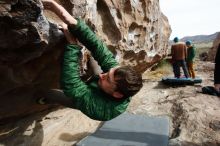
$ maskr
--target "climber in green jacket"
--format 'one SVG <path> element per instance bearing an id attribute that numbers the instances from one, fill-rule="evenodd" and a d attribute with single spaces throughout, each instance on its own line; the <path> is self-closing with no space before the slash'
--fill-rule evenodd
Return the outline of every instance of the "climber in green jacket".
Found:
<path id="1" fill-rule="evenodd" d="M 39 98 L 38 103 L 57 103 L 71 108 L 78 109 L 86 115 L 91 118 L 97 120 L 104 121 L 109 120 L 123 113 L 126 109 L 131 99 L 131 96 L 135 95 L 141 88 L 143 86 L 142 81 L 142 76 L 130 67 L 128 66 L 119 66 L 119 65 L 114 58 L 113 54 L 110 52 L 105 44 L 97 38 L 97 37 L 85 23 L 80 19 L 76 19 L 71 16 L 63 7 L 53 0 L 42 0 L 43 5 L 45 9 L 48 9 L 56 13 L 67 26 L 63 25 L 63 30 L 67 40 L 69 43 L 66 48 L 64 52 L 63 64 L 62 68 L 61 77 L 61 86 L 62 90 L 51 89 L 38 94 Z M 93 78 L 88 82 L 83 82 L 80 78 L 79 69 L 79 65 L 78 61 L 81 47 L 77 44 L 75 38 L 91 51 L 92 55 L 101 67 L 104 72 Z"/>

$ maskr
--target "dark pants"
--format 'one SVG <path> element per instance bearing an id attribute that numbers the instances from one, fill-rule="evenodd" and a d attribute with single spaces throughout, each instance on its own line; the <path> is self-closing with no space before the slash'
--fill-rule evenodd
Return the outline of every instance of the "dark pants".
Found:
<path id="1" fill-rule="evenodd" d="M 176 78 L 180 78 L 180 74 L 181 76 L 180 71 L 180 67 L 182 67 L 185 77 L 188 78 L 189 76 L 188 70 L 186 64 L 185 60 L 176 60 L 173 64 L 173 69 L 174 75 Z"/>
<path id="2" fill-rule="evenodd" d="M 39 98 L 45 98 L 46 105 L 47 104 L 59 104 L 66 107 L 73 108 L 74 108 L 73 103 L 74 103 L 72 99 L 69 97 L 65 96 L 65 95 L 62 90 L 56 89 L 47 89 L 49 90 L 44 90 L 38 91 L 36 96 Z"/>

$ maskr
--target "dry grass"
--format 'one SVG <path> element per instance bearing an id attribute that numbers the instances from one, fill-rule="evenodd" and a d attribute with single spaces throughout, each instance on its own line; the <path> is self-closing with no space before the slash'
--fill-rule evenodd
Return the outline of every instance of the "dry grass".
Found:
<path id="1" fill-rule="evenodd" d="M 171 64 L 164 59 L 165 60 L 160 61 L 155 67 L 153 67 L 151 71 L 146 71 L 143 75 L 143 79 L 148 80 L 148 79 L 155 80 L 161 79 L 162 77 L 167 76 L 173 73 L 172 71 L 172 67 Z"/>
<path id="2" fill-rule="evenodd" d="M 196 48 L 196 59 L 199 59 L 199 55 L 204 52 L 208 52 L 211 47 L 212 47 L 213 43 L 211 42 L 207 43 L 202 43 L 194 44 Z"/>

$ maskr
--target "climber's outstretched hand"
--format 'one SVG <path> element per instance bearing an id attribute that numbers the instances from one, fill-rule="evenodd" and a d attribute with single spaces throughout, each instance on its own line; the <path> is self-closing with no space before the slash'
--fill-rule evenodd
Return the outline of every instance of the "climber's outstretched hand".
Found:
<path id="1" fill-rule="evenodd" d="M 63 23 L 62 22 L 59 26 L 60 28 L 63 32 L 65 36 L 67 41 L 68 41 L 69 44 L 78 44 L 78 42 L 76 38 L 69 32 L 67 24 Z"/>
<path id="2" fill-rule="evenodd" d="M 77 20 L 68 13 L 64 8 L 64 7 L 57 3 L 56 1 L 52 0 L 41 0 L 45 10 L 46 9 L 47 9 L 55 13 L 62 21 L 68 25 L 75 26 L 77 24 Z"/>

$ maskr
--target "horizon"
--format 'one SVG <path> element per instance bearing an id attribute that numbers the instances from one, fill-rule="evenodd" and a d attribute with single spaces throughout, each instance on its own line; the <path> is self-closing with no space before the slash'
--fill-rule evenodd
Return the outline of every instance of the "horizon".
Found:
<path id="1" fill-rule="evenodd" d="M 216 33 L 220 33 L 220 31 L 215 32 L 210 34 L 200 34 L 196 35 L 184 36 L 179 39 L 181 39 L 185 37 L 189 37 L 200 36 L 207 36 L 214 35 Z"/>
<path id="2" fill-rule="evenodd" d="M 220 9 L 218 8 L 220 5 L 220 0 L 192 0 L 194 1 L 186 0 L 170 0 L 169 3 L 165 0 L 159 0 L 162 13 L 167 17 L 172 30 L 170 37 L 171 41 L 176 36 L 180 38 L 193 36 L 202 35 L 211 35 L 217 33 L 215 32 L 220 32 L 220 19 L 218 19 L 218 14 L 220 13 Z"/>

